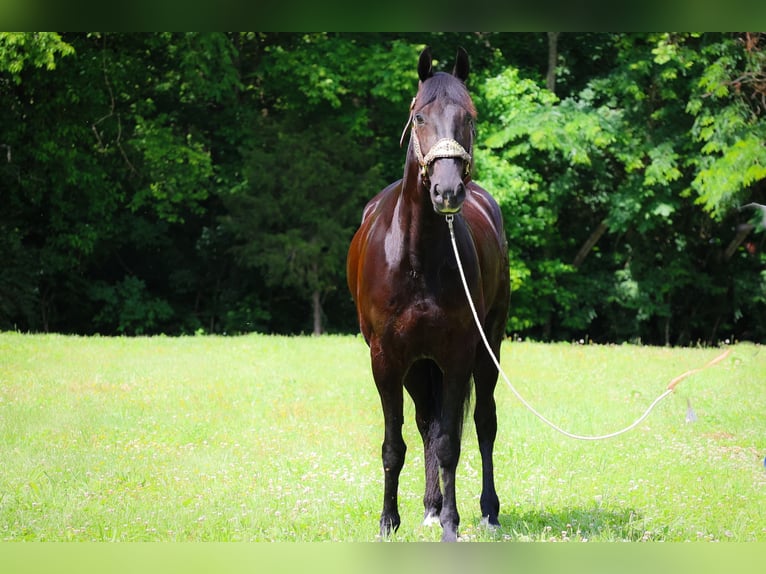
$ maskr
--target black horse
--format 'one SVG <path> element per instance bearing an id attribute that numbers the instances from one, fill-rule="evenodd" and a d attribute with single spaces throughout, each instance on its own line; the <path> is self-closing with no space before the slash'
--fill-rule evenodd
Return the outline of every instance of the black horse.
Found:
<path id="1" fill-rule="evenodd" d="M 459 519 L 455 496 L 455 475 L 460 453 L 463 422 L 468 410 L 472 378 L 475 389 L 474 418 L 482 460 L 483 484 L 480 502 L 482 514 L 491 526 L 498 526 L 499 503 L 493 479 L 493 449 L 497 428 L 494 394 L 498 372 L 482 343 L 463 289 L 444 216 L 453 216 L 457 244 L 475 306 L 494 353 L 500 352 L 509 304 L 509 276 L 506 240 L 499 206 L 487 192 L 470 180 L 476 110 L 464 84 L 470 68 L 466 51 L 459 49 L 453 73 L 433 72 L 431 52 L 428 47 L 421 53 L 418 65 L 419 89 L 410 109 L 411 133 L 403 179 L 387 187 L 369 202 L 364 211 L 361 225 L 351 242 L 347 260 L 348 285 L 357 306 L 360 328 L 370 348 L 372 370 L 384 412 L 385 432 L 382 453 L 385 480 L 380 532 L 385 537 L 401 525 L 397 502 L 399 477 L 407 450 L 402 436 L 404 387 L 415 403 L 417 426 L 424 444 L 426 485 L 424 499 L 426 522 L 439 518 L 445 542 L 457 540 Z"/>

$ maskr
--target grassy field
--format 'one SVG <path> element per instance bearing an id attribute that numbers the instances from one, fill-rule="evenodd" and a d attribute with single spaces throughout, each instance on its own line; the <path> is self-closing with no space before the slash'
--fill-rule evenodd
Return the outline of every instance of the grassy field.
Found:
<path id="1" fill-rule="evenodd" d="M 296 337 L 84 338 L 3 333 L 0 344 L 0 540 L 69 541 L 375 541 L 382 496 L 380 452 L 382 417 L 364 342 L 358 337 Z M 501 380 L 498 387 L 499 434 L 495 459 L 502 528 L 493 534 L 479 527 L 480 464 L 473 425 L 467 425 L 458 477 L 458 499 L 464 540 L 561 541 L 674 541 L 697 540 L 766 541 L 766 351 L 760 346 L 738 344 L 724 362 L 686 379 L 636 431 L 597 443 L 573 441 L 545 427 L 519 404 Z M 507 342 L 501 362 L 519 391 L 546 416 L 577 433 L 598 434 L 621 428 L 637 417 L 677 374 L 702 365 L 720 353 L 720 349 L 678 349 Z M 401 527 L 394 540 L 438 541 L 441 529 L 421 527 L 423 477 L 421 449 L 409 400 L 406 404 L 405 438 L 409 448 L 400 488 Z M 691 401 L 699 421 L 685 423 L 687 400 Z"/>

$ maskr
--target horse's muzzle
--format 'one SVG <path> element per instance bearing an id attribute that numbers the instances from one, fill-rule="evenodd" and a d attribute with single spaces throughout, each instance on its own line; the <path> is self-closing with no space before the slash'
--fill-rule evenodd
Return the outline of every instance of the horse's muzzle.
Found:
<path id="1" fill-rule="evenodd" d="M 461 210 L 465 197 L 465 186 L 461 181 L 455 188 L 449 188 L 434 183 L 431 188 L 431 198 L 434 209 L 437 213 L 445 215 L 457 213 Z"/>
<path id="2" fill-rule="evenodd" d="M 436 212 L 443 215 L 460 212 L 466 197 L 466 187 L 462 178 L 463 172 L 463 166 L 461 161 L 457 160 L 443 159 L 434 162 L 430 179 L 430 199 Z"/>

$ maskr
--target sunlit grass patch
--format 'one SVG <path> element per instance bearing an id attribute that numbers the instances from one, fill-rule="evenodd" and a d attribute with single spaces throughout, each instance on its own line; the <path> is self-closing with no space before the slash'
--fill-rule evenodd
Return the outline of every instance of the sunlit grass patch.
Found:
<path id="1" fill-rule="evenodd" d="M 0 540 L 230 541 L 375 541 L 382 498 L 381 442 L 383 418 L 369 367 L 368 349 L 359 337 L 295 337 L 89 338 L 0 334 Z M 463 541 L 599 541 L 766 540 L 766 486 L 764 425 L 766 356 L 757 345 L 736 345 L 727 361 L 687 379 L 637 430 L 613 440 L 592 443 L 572 441 L 547 428 L 524 409 L 500 380 L 497 391 L 499 433 L 495 454 L 497 487 L 501 500 L 500 530 L 488 531 L 479 517 L 480 463 L 473 426 L 467 423 L 457 484 Z M 675 375 L 710 361 L 720 350 L 521 343 L 505 343 L 502 362 L 515 386 L 537 409 L 569 430 L 590 435 L 613 431 L 636 418 Z M 394 541 L 438 541 L 440 529 L 422 527 L 423 455 L 410 401 L 405 406 L 405 438 L 409 448 L 400 486 L 401 527 Z M 692 404 L 699 421 L 685 423 L 687 400 Z"/>

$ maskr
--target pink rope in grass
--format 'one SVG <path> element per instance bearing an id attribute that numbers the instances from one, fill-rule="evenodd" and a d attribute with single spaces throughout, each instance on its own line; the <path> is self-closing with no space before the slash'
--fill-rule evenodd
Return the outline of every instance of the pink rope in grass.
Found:
<path id="1" fill-rule="evenodd" d="M 692 375 L 717 364 L 726 358 L 732 350 L 728 349 L 702 367 L 693 369 L 685 372 L 671 380 L 664 392 L 654 400 L 640 417 L 626 427 L 611 433 L 600 435 L 581 435 L 567 431 L 554 423 L 538 411 L 530 404 L 523 397 L 512 384 L 503 370 L 486 337 L 473 302 L 459 255 L 453 227 L 453 215 L 446 216 L 452 244 L 456 258 L 460 275 L 469 305 L 483 342 L 496 367 L 511 391 L 522 404 L 534 415 L 553 429 L 570 438 L 578 440 L 593 441 L 603 440 L 615 437 L 625 433 L 633 429 L 646 419 L 658 404 L 668 396 L 673 393 L 676 386 L 683 380 Z"/>

